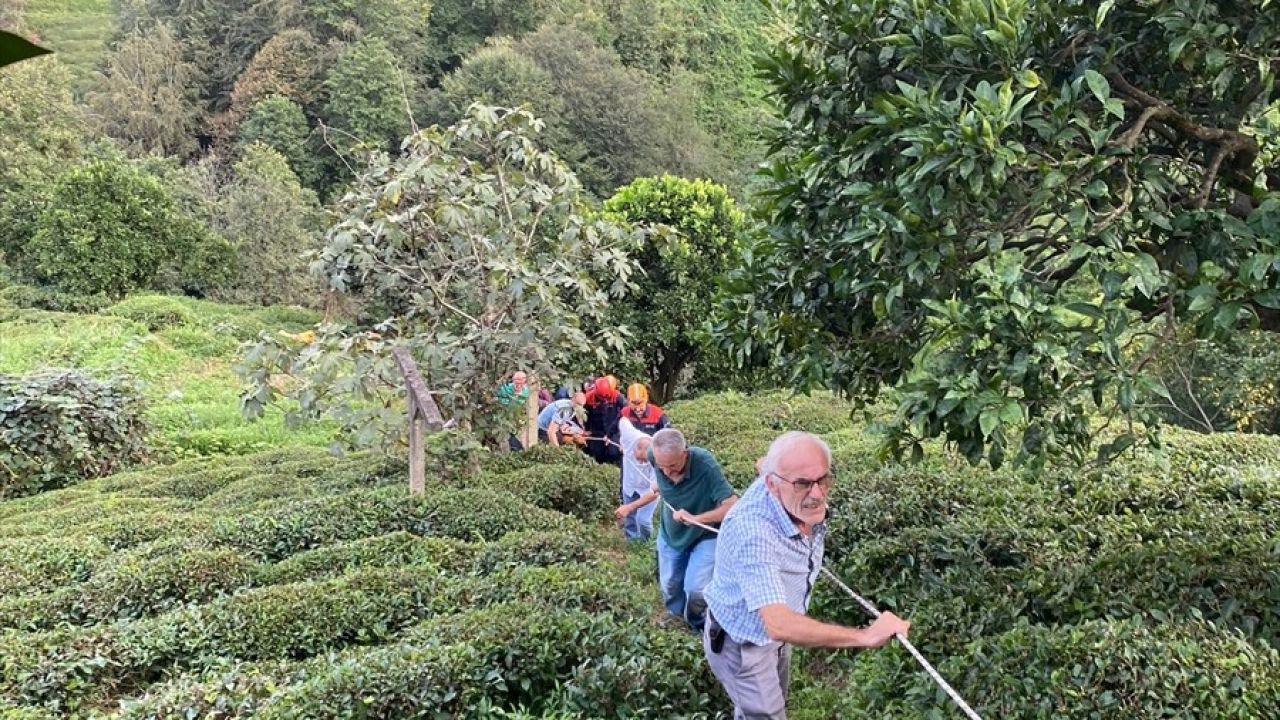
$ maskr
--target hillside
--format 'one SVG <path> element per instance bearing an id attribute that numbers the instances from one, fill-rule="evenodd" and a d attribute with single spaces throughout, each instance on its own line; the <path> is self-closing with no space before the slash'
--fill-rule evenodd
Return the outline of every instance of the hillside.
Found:
<path id="1" fill-rule="evenodd" d="M 301 447 L 241 457 L 205 459 L 118 475 L 0 504 L 0 689 L 21 708 L 4 717 L 544 717 L 723 717 L 726 704 L 705 668 L 696 638 L 661 621 L 649 547 L 624 547 L 604 521 L 615 503 L 616 471 L 592 465 L 572 450 L 485 456 L 478 476 L 432 484 L 424 499 L 407 499 L 403 466 L 362 456 L 338 459 Z M 727 394 L 674 404 L 670 413 L 692 440 L 717 452 L 735 486 L 748 484 L 754 459 L 782 428 L 803 427 L 825 434 L 834 448 L 838 477 L 827 565 L 876 602 L 913 619 L 915 643 L 986 717 L 1140 717 L 1268 717 L 1280 712 L 1276 558 L 1280 521 L 1280 441 L 1272 438 L 1174 433 L 1166 456 L 1132 456 L 1094 479 L 1061 470 L 1038 477 L 968 468 L 941 458 L 913 468 L 877 466 L 873 441 L 832 399 Z M 806 652 L 798 656 L 791 715 L 801 719 L 959 717 L 899 648 L 866 653 Z M 843 596 L 820 584 L 812 612 L 821 617 L 860 625 L 866 618 Z"/>
<path id="2" fill-rule="evenodd" d="M 100 375 L 127 374 L 138 382 L 149 405 L 147 417 L 156 431 L 154 443 L 160 453 L 179 457 L 244 453 L 301 444 L 328 445 L 329 434 L 324 424 L 301 430 L 286 429 L 282 412 L 271 413 L 263 422 L 251 423 L 242 418 L 238 407 L 240 386 L 232 370 L 240 344 L 263 332 L 295 332 L 316 323 L 317 314 L 298 308 L 247 308 L 185 298 L 140 295 L 115 304 L 104 304 L 97 314 L 48 311 L 22 305 L 49 305 L 49 297 L 30 297 L 30 290 L 21 286 L 11 286 L 0 293 L 0 374 L 21 374 L 48 367 L 78 367 Z"/>
<path id="3" fill-rule="evenodd" d="M 93 73 L 107 54 L 109 40 L 116 27 L 116 13 L 113 0 L 26 0 L 27 6 L 23 21 L 39 36 L 45 46 L 53 50 L 64 64 L 71 68 L 76 78 L 77 90 L 83 91 Z"/>

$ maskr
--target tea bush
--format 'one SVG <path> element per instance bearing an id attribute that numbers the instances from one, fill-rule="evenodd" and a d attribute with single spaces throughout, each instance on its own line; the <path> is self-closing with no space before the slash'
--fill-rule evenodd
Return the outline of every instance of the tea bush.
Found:
<path id="1" fill-rule="evenodd" d="M 727 717 L 728 704 L 705 666 L 696 637 L 660 624 L 651 547 L 625 546 L 611 526 L 617 472 L 566 448 L 480 456 L 479 472 L 447 481 L 430 476 L 425 497 L 408 498 L 404 463 L 359 454 L 337 459 L 319 448 L 296 448 L 128 471 L 0 504 L 0 694 L 15 712 L 52 717 L 523 717 Z M 1169 433 L 1166 451 L 1128 454 L 1103 471 L 1050 468 L 1036 475 L 967 467 L 940 450 L 919 466 L 879 465 L 872 459 L 876 443 L 837 400 L 727 394 L 672 404 L 671 413 L 688 435 L 717 454 L 739 487 L 752 480 L 754 461 L 782 429 L 822 428 L 837 461 L 826 563 L 861 593 L 913 620 L 913 641 L 984 716 L 1022 718 L 1101 717 L 1279 717 L 1276 540 L 1280 535 L 1280 443 L 1273 438 Z M 954 712 L 903 651 L 891 647 L 872 652 L 798 651 L 789 715 L 801 720 L 948 717 Z M 861 626 L 869 619 L 846 595 L 820 580 L 810 612 L 820 618 Z"/>
<path id="2" fill-rule="evenodd" d="M 0 375 L 0 498 L 25 495 L 60 486 L 85 478 L 105 475 L 144 459 L 146 451 L 142 401 L 136 392 L 122 380 L 101 381 L 74 370 L 48 370 L 21 377 Z"/>
<path id="3" fill-rule="evenodd" d="M 107 308 L 103 313 L 124 318 L 140 323 L 153 331 L 169 327 L 190 324 L 195 320 L 195 314 L 174 297 L 160 295 L 136 295 L 128 298 Z"/>

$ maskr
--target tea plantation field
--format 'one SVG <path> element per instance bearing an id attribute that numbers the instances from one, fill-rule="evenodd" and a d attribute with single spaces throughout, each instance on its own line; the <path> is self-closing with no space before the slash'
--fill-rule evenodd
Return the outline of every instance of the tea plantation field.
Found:
<path id="1" fill-rule="evenodd" d="M 409 499 L 402 464 L 365 455 L 328 456 L 319 429 L 297 435 L 277 424 L 281 448 L 170 453 L 182 459 L 0 503 L 0 718 L 726 718 L 728 704 L 705 667 L 697 638 L 662 619 L 650 545 L 626 546 L 608 522 L 616 500 L 616 470 L 593 465 L 571 449 L 482 456 L 477 473 L 445 482 L 434 478 L 425 497 Z M 985 718 L 1280 718 L 1280 439 L 1168 432 L 1166 451 L 1128 456 L 1099 474 L 1058 468 L 1038 475 L 970 468 L 935 447 L 918 466 L 881 466 L 874 458 L 875 439 L 833 398 L 726 394 L 674 404 L 670 414 L 692 441 L 716 451 L 735 486 L 746 487 L 756 459 L 780 430 L 803 427 L 829 438 L 838 471 L 827 565 L 863 594 L 914 621 L 913 641 Z M 156 421 L 179 416 L 202 356 L 210 363 L 214 399 L 196 415 L 235 410 L 229 371 L 236 334 L 210 332 L 209 308 L 191 304 L 188 317 L 69 315 L 22 310 L 1 318 L 0 371 L 20 370 L 43 355 L 74 366 L 146 368 Z M 861 653 L 809 651 L 798 654 L 791 718 L 961 718 L 899 647 Z M 819 617 L 861 625 L 866 619 L 851 600 L 820 583 L 812 611 Z M 191 429 L 176 422 L 159 433 L 175 448 Z M 251 321 L 260 329 L 287 329 L 286 317 L 268 316 Z M 208 425 L 221 434 L 236 426 L 229 415 Z"/>

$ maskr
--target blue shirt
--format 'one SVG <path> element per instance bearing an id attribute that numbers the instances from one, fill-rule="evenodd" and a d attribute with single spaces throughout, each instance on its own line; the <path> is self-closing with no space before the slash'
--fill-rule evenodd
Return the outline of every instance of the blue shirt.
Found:
<path id="1" fill-rule="evenodd" d="M 548 404 L 537 416 L 537 425 L 540 430 L 547 431 L 553 422 L 562 426 L 577 418 L 571 399 L 561 399 Z"/>
<path id="2" fill-rule="evenodd" d="M 762 479 L 757 479 L 730 510 L 723 521 L 716 551 L 716 562 L 712 579 L 704 591 L 706 601 L 716 621 L 735 641 L 763 645 L 771 642 L 758 611 L 766 605 L 783 604 L 797 613 L 805 614 L 823 561 L 826 523 L 813 525 L 810 537 L 804 537 L 779 502 L 769 491 Z"/>

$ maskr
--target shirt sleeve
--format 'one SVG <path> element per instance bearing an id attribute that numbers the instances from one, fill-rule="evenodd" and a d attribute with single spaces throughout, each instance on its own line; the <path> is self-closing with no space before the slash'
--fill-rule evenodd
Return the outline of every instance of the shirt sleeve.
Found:
<path id="1" fill-rule="evenodd" d="M 634 425 L 625 417 L 619 421 L 619 426 L 621 441 L 625 451 L 629 453 L 634 444 L 642 433 L 634 427 Z"/>
<path id="2" fill-rule="evenodd" d="M 786 604 L 787 600 L 780 566 L 769 535 L 762 526 L 754 523 L 726 529 L 727 538 L 722 537 L 721 542 L 728 540 L 729 557 L 737 557 L 735 572 L 747 610 L 754 612 L 766 606 L 776 604 Z"/>

